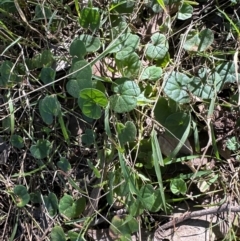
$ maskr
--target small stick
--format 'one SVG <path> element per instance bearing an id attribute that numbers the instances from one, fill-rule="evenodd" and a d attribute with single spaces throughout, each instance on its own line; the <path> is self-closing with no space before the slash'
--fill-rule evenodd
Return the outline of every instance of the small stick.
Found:
<path id="1" fill-rule="evenodd" d="M 155 231 L 155 235 L 163 230 L 170 228 L 179 223 L 192 218 L 206 215 L 215 214 L 223 212 L 231 211 L 232 212 L 240 212 L 240 207 L 239 205 L 235 206 L 232 206 L 228 203 L 226 203 L 222 205 L 221 206 L 212 208 L 206 209 L 201 210 L 192 212 L 187 212 L 181 216 L 176 218 L 175 218 L 169 222 L 161 226 Z"/>

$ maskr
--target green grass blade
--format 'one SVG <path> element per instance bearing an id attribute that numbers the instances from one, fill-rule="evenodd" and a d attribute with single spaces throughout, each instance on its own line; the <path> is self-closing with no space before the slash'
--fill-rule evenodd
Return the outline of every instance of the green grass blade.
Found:
<path id="1" fill-rule="evenodd" d="M 163 184 L 161 172 L 160 165 L 163 166 L 164 164 L 161 152 L 159 143 L 157 138 L 157 134 L 155 130 L 153 130 L 151 134 L 152 153 L 153 163 L 154 161 L 154 166 L 158 181 L 158 184 L 160 189 L 162 201 L 164 211 L 167 212 L 166 203 L 165 197 Z"/>
<path id="2" fill-rule="evenodd" d="M 64 138 L 68 145 L 70 145 L 70 141 L 68 133 L 63 119 L 62 116 L 61 112 L 58 116 L 58 120 L 61 127 L 62 133 L 64 137 Z"/>

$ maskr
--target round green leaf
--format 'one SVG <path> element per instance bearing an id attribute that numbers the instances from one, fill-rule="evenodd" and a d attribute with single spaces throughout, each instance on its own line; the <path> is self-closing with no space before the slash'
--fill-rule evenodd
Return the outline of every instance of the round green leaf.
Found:
<path id="1" fill-rule="evenodd" d="M 57 166 L 62 170 L 67 173 L 67 172 L 71 170 L 71 165 L 68 160 L 64 157 L 61 157 L 59 161 L 57 162 Z"/>
<path id="2" fill-rule="evenodd" d="M 32 145 L 30 149 L 30 151 L 33 157 L 37 159 L 42 159 L 48 156 L 51 150 L 51 143 L 47 140 L 38 140 L 36 144 L 37 145 Z"/>
<path id="3" fill-rule="evenodd" d="M 63 230 L 62 227 L 58 226 L 54 226 L 56 227 L 52 228 L 51 233 L 51 241 L 66 241 L 65 235 Z"/>
<path id="4" fill-rule="evenodd" d="M 79 36 L 79 39 L 82 40 L 86 48 L 86 51 L 89 53 L 95 52 L 100 48 L 101 44 L 100 39 L 97 37 L 92 36 L 92 35 L 83 34 Z"/>
<path id="5" fill-rule="evenodd" d="M 58 208 L 58 200 L 55 194 L 50 192 L 48 196 L 43 196 L 44 203 L 47 210 L 51 217 L 55 216 L 57 214 Z"/>
<path id="6" fill-rule="evenodd" d="M 166 81 L 166 83 L 164 89 L 165 92 L 170 98 L 179 103 L 188 103 L 190 100 L 189 95 L 187 91 L 187 87 L 191 80 L 189 77 L 182 73 L 173 71 L 174 72 L 168 73 L 166 73 L 164 77 L 164 81 Z"/>
<path id="7" fill-rule="evenodd" d="M 40 74 L 40 78 L 43 83 L 46 84 L 53 82 L 55 79 L 56 73 L 55 69 L 54 71 L 51 67 L 43 67 Z"/>
<path id="8" fill-rule="evenodd" d="M 59 203 L 59 209 L 60 213 L 65 215 L 66 216 L 71 219 L 71 218 L 75 218 L 79 216 L 84 210 L 85 208 L 86 202 L 85 198 L 81 198 L 75 201 L 73 200 L 72 196 L 68 195 L 69 194 L 64 194 L 64 195 L 61 199 Z"/>
<path id="9" fill-rule="evenodd" d="M 158 33 L 156 33 L 151 36 L 152 43 L 150 43 L 147 45 L 146 54 L 149 58 L 154 59 L 163 59 L 166 54 L 167 54 L 169 47 L 166 37 L 162 34 Z"/>
<path id="10" fill-rule="evenodd" d="M 94 131 L 95 130 L 90 129 L 86 129 L 85 133 L 81 136 L 81 138 L 82 142 L 88 146 L 92 145 L 93 144 L 94 144 L 95 139 L 96 135 Z"/>
<path id="11" fill-rule="evenodd" d="M 142 203 L 146 209 L 152 212 L 156 212 L 160 209 L 162 204 L 161 201 L 161 194 L 159 190 L 160 189 L 154 190 L 154 189 L 152 185 L 148 184 L 147 185 L 143 185 L 140 190 L 140 193 L 142 197 Z"/>
<path id="12" fill-rule="evenodd" d="M 116 94 L 110 97 L 110 106 L 115 112 L 119 113 L 128 112 L 134 109 L 137 105 L 137 96 L 139 96 L 141 92 L 139 86 L 133 81 L 129 80 L 125 80 L 121 83 L 122 78 L 121 80 L 120 78 L 119 83 L 120 84 L 114 86 L 113 90 Z M 117 80 L 116 83 L 117 84 Z"/>
<path id="13" fill-rule="evenodd" d="M 180 178 L 174 178 L 176 179 L 172 179 L 170 184 L 170 188 L 173 194 L 177 194 L 181 193 L 182 195 L 186 194 L 187 188 L 187 186 L 184 180 Z"/>
<path id="14" fill-rule="evenodd" d="M 132 52 L 138 47 L 140 39 L 139 40 L 139 36 L 129 33 L 124 33 L 119 36 L 115 36 L 118 37 L 116 41 L 114 38 L 114 43 L 112 49 L 111 48 L 110 53 L 116 53 L 123 50 L 125 51 L 128 50 L 130 54 Z M 117 29 L 119 28 L 117 27 L 116 27 Z"/>
<path id="15" fill-rule="evenodd" d="M 89 28 L 93 31 L 99 28 L 100 22 L 100 16 L 99 9 L 97 8 L 92 8 L 86 7 L 82 9 L 81 14 L 79 20 L 80 25 L 84 28 Z"/>
<path id="16" fill-rule="evenodd" d="M 136 219 L 129 215 L 124 216 L 126 217 L 121 218 L 117 215 L 113 217 L 111 221 L 110 229 L 114 234 L 123 236 L 128 235 L 130 235 L 138 230 L 138 223 L 136 220 Z"/>
<path id="17" fill-rule="evenodd" d="M 216 70 L 219 74 L 222 80 L 222 83 L 233 83 L 237 80 L 236 79 L 235 64 L 231 61 L 227 62 L 224 62 L 220 64 L 217 66 Z M 238 79 L 240 79 L 240 74 L 238 74 Z"/>
<path id="18" fill-rule="evenodd" d="M 10 141 L 13 146 L 18 148 L 20 149 L 24 147 L 24 142 L 22 137 L 18 135 L 12 135 Z"/>
<path id="19" fill-rule="evenodd" d="M 116 128 L 117 128 L 118 136 L 120 142 L 122 146 L 128 142 L 134 142 L 136 137 L 137 131 L 136 127 L 133 122 L 129 121 L 128 120 L 124 126 L 122 123 L 117 123 Z"/>
<path id="20" fill-rule="evenodd" d="M 100 118 L 101 114 L 101 108 L 99 107 L 106 107 L 108 103 L 108 101 L 106 95 L 102 92 L 96 89 L 91 88 L 87 88 L 80 91 L 78 102 L 78 104 L 81 109 L 86 116 L 93 119 L 97 119 Z"/>
<path id="21" fill-rule="evenodd" d="M 192 17 L 193 11 L 193 7 L 189 4 L 183 3 L 181 7 L 178 12 L 177 17 L 177 18 L 181 20 L 185 20 Z"/>
<path id="22" fill-rule="evenodd" d="M 53 116 L 57 116 L 60 114 L 61 110 L 61 106 L 58 100 L 56 95 L 52 95 L 48 96 L 45 96 L 43 100 L 40 100 L 39 104 L 39 108 L 40 114 L 43 120 L 46 124 L 52 124 L 53 120 Z"/>
<path id="23" fill-rule="evenodd" d="M 78 39 L 76 39 L 71 43 L 70 48 L 70 52 L 71 56 L 74 56 L 72 57 L 76 56 L 80 59 L 83 59 L 86 54 L 87 50 L 86 52 L 86 48 L 82 40 Z"/>
<path id="24" fill-rule="evenodd" d="M 190 51 L 196 52 L 199 51 L 201 52 L 206 50 L 213 42 L 214 40 L 214 36 L 213 32 L 209 29 L 205 29 L 199 33 L 189 33 L 189 36 L 188 34 L 187 39 L 184 44 L 183 47 L 185 50 Z"/>
<path id="25" fill-rule="evenodd" d="M 158 67 L 157 68 L 154 64 L 154 66 L 151 66 L 144 69 L 141 75 L 140 80 L 146 80 L 155 81 L 159 80 L 162 75 L 162 68 Z"/>
<path id="26" fill-rule="evenodd" d="M 78 99 L 80 91 L 85 88 L 91 88 L 92 86 L 92 79 L 91 81 L 92 75 L 92 70 L 88 63 L 89 62 L 83 61 L 85 60 L 81 60 L 76 62 L 71 66 L 70 73 L 74 73 L 70 76 L 70 79 L 67 84 L 66 87 L 69 94 Z"/>
<path id="27" fill-rule="evenodd" d="M 118 68 L 122 73 L 123 76 L 128 77 L 134 77 L 138 75 L 141 64 L 139 57 L 136 53 L 130 53 L 130 55 L 128 51 L 121 51 L 116 54 L 116 64 Z"/>
<path id="28" fill-rule="evenodd" d="M 30 195 L 29 195 L 26 187 L 22 185 L 18 185 L 16 186 L 15 186 L 13 191 L 16 196 L 17 196 L 16 199 L 15 198 L 18 207 L 23 207 L 28 203 L 30 199 Z"/>
<path id="29" fill-rule="evenodd" d="M 169 135 L 172 136 L 170 133 L 174 134 L 178 139 L 181 139 L 190 121 L 190 118 L 188 114 L 186 113 L 176 112 L 167 117 L 165 121 L 164 126 L 169 132 Z"/>

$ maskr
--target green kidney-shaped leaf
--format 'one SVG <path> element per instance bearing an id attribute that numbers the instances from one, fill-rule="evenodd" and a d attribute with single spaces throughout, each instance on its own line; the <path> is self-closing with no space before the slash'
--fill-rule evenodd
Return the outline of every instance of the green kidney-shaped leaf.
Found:
<path id="1" fill-rule="evenodd" d="M 16 196 L 16 202 L 18 207 L 24 207 L 29 201 L 30 200 L 30 196 L 28 192 L 26 187 L 22 185 L 18 185 L 16 186 L 15 186 L 13 191 Z"/>
<path id="2" fill-rule="evenodd" d="M 64 194 L 64 195 L 60 200 L 59 205 L 59 209 L 60 213 L 66 216 L 71 219 L 71 218 L 75 218 L 79 216 L 84 210 L 85 208 L 86 202 L 85 198 L 79 198 L 78 200 L 74 201 L 72 196 L 68 195 L 69 194 Z"/>
<path id="3" fill-rule="evenodd" d="M 55 79 L 56 73 L 55 69 L 54 71 L 51 67 L 43 67 L 40 74 L 40 78 L 41 80 L 44 84 L 48 84 L 54 81 Z"/>
<path id="4" fill-rule="evenodd" d="M 154 81 L 159 80 L 162 75 L 162 68 L 154 66 L 150 66 L 150 67 L 145 68 L 142 73 L 140 79 L 141 80 L 147 80 Z"/>
<path id="5" fill-rule="evenodd" d="M 57 166 L 66 173 L 71 170 L 71 165 L 68 160 L 64 157 L 61 157 L 59 161 L 57 162 Z"/>
<path id="6" fill-rule="evenodd" d="M 193 11 L 193 7 L 189 4 L 183 3 L 181 7 L 178 12 L 177 17 L 177 18 L 181 20 L 185 20 L 192 17 Z"/>
<path id="7" fill-rule="evenodd" d="M 80 91 L 85 88 L 91 88 L 92 86 L 92 79 L 91 81 L 92 75 L 92 70 L 88 63 L 89 62 L 83 61 L 85 60 L 81 60 L 76 62 L 71 66 L 70 73 L 74 73 L 70 76 L 70 80 L 68 82 L 66 87 L 69 94 L 78 99 Z"/>
<path id="8" fill-rule="evenodd" d="M 117 67 L 121 72 L 123 76 L 128 77 L 135 77 L 138 75 L 141 64 L 139 57 L 135 52 L 129 54 L 128 51 L 127 51 L 121 51 L 116 54 L 116 63 Z M 127 52 L 127 54 L 125 53 Z"/>
<path id="9" fill-rule="evenodd" d="M 93 31 L 99 28 L 100 22 L 100 16 L 99 9 L 97 8 L 92 8 L 86 7 L 82 9 L 80 19 L 79 17 L 79 22 L 82 27 L 85 28 L 89 28 Z"/>
<path id="10" fill-rule="evenodd" d="M 44 203 L 47 210 L 51 217 L 55 216 L 57 214 L 58 208 L 58 200 L 55 194 L 50 192 L 48 196 L 43 196 Z"/>
<path id="11" fill-rule="evenodd" d="M 181 193 L 182 195 L 186 194 L 187 188 L 187 186 L 184 180 L 180 178 L 175 178 L 173 179 L 172 179 L 170 184 L 170 188 L 173 194 L 177 194 Z"/>
<path id="12" fill-rule="evenodd" d="M 214 36 L 213 32 L 209 29 L 204 29 L 203 31 L 195 33 L 190 33 L 187 37 L 187 39 L 184 44 L 183 47 L 185 50 L 190 51 L 196 52 L 200 51 L 200 52 L 204 51 L 208 48 L 210 47 L 214 40 Z"/>
<path id="13" fill-rule="evenodd" d="M 165 121 L 164 126 L 169 132 L 166 133 L 171 136 L 172 136 L 172 134 L 176 136 L 179 139 L 181 139 L 183 135 L 189 124 L 190 120 L 190 116 L 186 113 L 176 112 L 167 117 Z"/>
<path id="14" fill-rule="evenodd" d="M 52 14 L 51 8 L 47 7 L 48 6 L 43 6 L 39 4 L 37 6 L 36 4 L 35 11 L 35 15 L 33 19 L 34 20 L 41 20 L 50 19 L 50 18 L 54 19 L 53 12 Z"/>
<path id="15" fill-rule="evenodd" d="M 133 122 L 129 121 L 127 121 L 124 126 L 122 123 L 117 123 L 116 128 L 118 133 L 118 137 L 121 145 L 123 145 L 127 143 L 127 142 L 131 142 L 135 141 L 136 136 L 137 132 L 136 126 L 135 126 Z"/>
<path id="16" fill-rule="evenodd" d="M 12 135 L 10 139 L 11 144 L 15 147 L 19 148 L 20 149 L 24 147 L 24 142 L 22 137 L 18 135 Z"/>
<path id="17" fill-rule="evenodd" d="M 115 235 L 119 235 L 123 237 L 127 235 L 131 235 L 132 233 L 137 231 L 138 229 L 138 223 L 135 218 L 134 218 L 130 215 L 126 215 L 125 217 L 121 218 L 117 215 L 113 217 L 111 221 L 110 229 Z"/>
<path id="18" fill-rule="evenodd" d="M 95 37 L 91 35 L 83 34 L 79 36 L 79 39 L 82 40 L 86 48 L 86 51 L 89 53 L 95 52 L 100 48 L 101 44 L 99 37 Z"/>
<path id="19" fill-rule="evenodd" d="M 51 95 L 49 96 L 45 96 L 43 100 L 40 100 L 39 104 L 39 108 L 40 114 L 43 120 L 46 124 L 52 124 L 53 120 L 53 116 L 55 116 L 55 117 L 59 115 L 61 111 L 61 106 L 58 100 L 56 95 Z"/>
<path id="20" fill-rule="evenodd" d="M 63 230 L 62 227 L 58 226 L 54 226 L 56 227 L 52 228 L 51 233 L 51 241 L 66 241 L 65 235 Z"/>
<path id="21" fill-rule="evenodd" d="M 106 95 L 102 92 L 96 89 L 91 88 L 87 88 L 80 91 L 78 102 L 78 104 L 81 109 L 86 116 L 93 119 L 97 119 L 100 118 L 101 114 L 101 107 L 106 107 L 108 103 L 108 101 Z"/>
<path id="22" fill-rule="evenodd" d="M 54 60 L 52 52 L 49 50 L 43 50 L 41 53 L 41 54 L 36 55 L 32 60 L 33 63 L 32 63 L 35 68 L 49 67 L 53 64 Z"/>
<path id="23" fill-rule="evenodd" d="M 143 185 L 141 189 L 140 188 L 140 193 L 142 197 L 142 203 L 146 209 L 152 212 L 157 212 L 161 208 L 162 204 L 161 194 L 159 189 L 155 190 L 154 189 L 152 185 L 148 184 L 147 185 Z"/>
<path id="24" fill-rule="evenodd" d="M 230 62 L 224 62 L 218 65 L 216 69 L 216 70 L 219 74 L 222 80 L 222 82 L 223 84 L 228 83 L 232 83 L 236 82 L 237 78 L 236 77 L 235 64 L 233 62 L 229 61 Z M 240 81 L 240 74 L 238 74 L 238 78 Z"/>
<path id="25" fill-rule="evenodd" d="M 149 58 L 154 59 L 163 59 L 167 53 L 169 48 L 168 42 L 166 38 L 163 34 L 157 33 L 156 33 L 151 36 L 152 43 L 150 43 L 147 45 L 146 54 Z"/>
<path id="26" fill-rule="evenodd" d="M 174 72 L 168 73 L 166 73 L 164 77 L 164 81 L 166 81 L 166 83 L 164 89 L 165 93 L 172 99 L 177 102 L 182 103 L 188 103 L 190 100 L 189 95 L 187 91 L 187 87 L 190 82 L 191 82 L 191 78 L 182 73 L 173 71 Z"/>
<path id="27" fill-rule="evenodd" d="M 86 52 L 86 48 L 82 40 L 78 39 L 76 39 L 71 43 L 70 48 L 70 52 L 71 56 L 74 56 L 72 57 L 76 56 L 80 59 L 83 59 L 86 54 L 87 50 Z"/>
<path id="28" fill-rule="evenodd" d="M 139 36 L 129 33 L 123 33 L 116 39 L 118 40 L 113 39 L 114 43 L 112 49 L 111 47 L 110 53 L 116 53 L 120 51 L 128 49 L 129 52 L 134 52 L 134 50 L 138 47 L 140 39 L 139 40 Z"/>
<path id="29" fill-rule="evenodd" d="M 38 159 L 42 159 L 48 156 L 51 150 L 51 143 L 47 140 L 38 140 L 36 144 L 31 146 L 30 151 L 34 158 Z"/>
<path id="30" fill-rule="evenodd" d="M 116 84 L 113 88 L 113 90 L 116 94 L 110 97 L 109 102 L 110 100 L 110 106 L 115 112 L 119 113 L 128 112 L 134 109 L 137 105 L 137 98 L 141 93 L 141 91 L 138 85 L 133 81 L 125 79 L 119 79 L 119 80 L 115 82 Z"/>
<path id="31" fill-rule="evenodd" d="M 92 145 L 93 144 L 94 144 L 95 139 L 96 135 L 94 131 L 95 130 L 90 129 L 86 129 L 85 133 L 81 136 L 81 138 L 82 142 L 88 146 Z"/>

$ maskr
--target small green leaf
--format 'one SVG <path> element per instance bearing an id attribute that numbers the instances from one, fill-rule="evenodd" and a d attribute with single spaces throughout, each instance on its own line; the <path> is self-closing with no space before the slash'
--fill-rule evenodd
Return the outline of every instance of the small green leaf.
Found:
<path id="1" fill-rule="evenodd" d="M 235 66 L 233 62 L 231 61 L 227 62 L 224 62 L 218 65 L 216 69 L 216 70 L 219 74 L 222 79 L 222 83 L 232 83 L 236 82 L 236 75 Z M 240 74 L 238 74 L 238 79 L 240 79 Z"/>
<path id="2" fill-rule="evenodd" d="M 55 69 L 54 71 L 51 67 L 43 67 L 41 70 L 40 77 L 41 81 L 45 84 L 47 84 L 53 82 L 55 79 L 56 73 Z"/>
<path id="3" fill-rule="evenodd" d="M 78 104 L 81 109 L 86 116 L 93 119 L 99 119 L 101 116 L 101 107 L 106 107 L 108 103 L 108 101 L 106 95 L 102 92 L 96 89 L 90 88 L 86 88 L 81 91 L 80 92 L 78 102 Z"/>
<path id="4" fill-rule="evenodd" d="M 79 20 L 80 25 L 84 28 L 89 28 L 93 31 L 98 29 L 100 25 L 100 15 L 99 10 L 98 8 L 94 8 L 84 7 L 81 12 L 81 16 Z"/>
<path id="5" fill-rule="evenodd" d="M 123 79 L 119 79 L 114 83 L 117 85 L 114 85 L 113 90 L 116 94 L 110 97 L 110 106 L 115 112 L 119 113 L 128 112 L 134 109 L 137 105 L 137 98 L 141 93 L 141 91 L 138 85 L 133 81 L 127 79 L 121 78 Z"/>
<path id="6" fill-rule="evenodd" d="M 139 56 L 135 53 L 136 52 L 128 54 L 130 53 L 127 51 L 121 51 L 116 54 L 116 63 L 117 67 L 121 72 L 123 76 L 128 77 L 135 77 L 139 74 L 139 70 L 141 66 L 141 61 L 140 63 Z"/>
<path id="7" fill-rule="evenodd" d="M 177 17 L 180 20 L 185 20 L 192 17 L 193 11 L 193 7 L 189 4 L 185 3 L 184 2 L 178 12 Z"/>
<path id="8" fill-rule="evenodd" d="M 47 210 L 51 217 L 55 216 L 57 214 L 58 208 L 58 200 L 55 194 L 50 192 L 48 196 L 43 196 L 44 203 Z"/>
<path id="9" fill-rule="evenodd" d="M 194 33 L 189 33 L 187 37 L 187 39 L 184 44 L 183 47 L 185 50 L 190 51 L 196 52 L 200 51 L 200 52 L 204 51 L 210 47 L 214 40 L 214 36 L 213 32 L 209 29 L 205 29 L 200 32 Z"/>
<path id="10" fill-rule="evenodd" d="M 228 139 L 227 139 L 226 143 L 226 147 L 230 150 L 232 151 L 236 151 L 238 150 L 240 145 L 238 141 L 237 140 L 236 136 L 234 136 L 232 137 Z"/>
<path id="11" fill-rule="evenodd" d="M 26 187 L 22 185 L 19 185 L 15 186 L 13 191 L 16 196 L 16 198 L 15 199 L 18 207 L 23 207 L 28 203 L 30 199 L 30 195 L 29 195 Z"/>
<path id="12" fill-rule="evenodd" d="M 164 77 L 164 81 L 166 81 L 166 84 L 164 88 L 165 93 L 171 98 L 175 101 L 179 103 L 188 103 L 190 100 L 189 93 L 188 95 L 187 88 L 188 85 L 191 81 L 191 79 L 183 73 L 173 71 L 170 73 L 166 73 Z"/>
<path id="13" fill-rule="evenodd" d="M 51 233 L 51 241 L 66 241 L 65 235 L 63 230 L 62 227 L 58 226 L 54 226 L 56 227 L 52 228 Z"/>
<path id="14" fill-rule="evenodd" d="M 24 147 L 24 142 L 22 137 L 18 135 L 12 135 L 10 141 L 13 146 L 18 148 L 20 149 Z"/>
<path id="15" fill-rule="evenodd" d="M 95 130 L 90 129 L 86 129 L 85 133 L 81 136 L 81 138 L 82 142 L 88 146 L 92 145 L 93 144 L 94 144 L 95 139 L 96 135 L 94 131 Z"/>
<path id="16" fill-rule="evenodd" d="M 151 36 L 151 38 L 152 42 L 147 45 L 146 48 L 146 55 L 151 59 L 163 59 L 167 53 L 169 48 L 169 46 L 166 38 L 163 34 L 157 33 L 156 33 Z"/>
<path id="17" fill-rule="evenodd" d="M 54 60 L 52 52 L 49 50 L 44 50 L 41 52 L 42 53 L 37 55 L 32 59 L 33 63 L 33 66 L 36 68 L 49 67 L 53 64 Z"/>
<path id="18" fill-rule="evenodd" d="M 155 81 L 159 80 L 162 75 L 162 68 L 158 67 L 157 68 L 154 64 L 154 66 L 151 66 L 144 69 L 141 75 L 140 80 L 144 80 Z"/>
<path id="19" fill-rule="evenodd" d="M 117 122 L 116 127 L 118 133 L 118 137 L 121 145 L 122 146 L 128 142 L 134 142 L 136 137 L 137 131 L 136 127 L 133 122 L 129 121 L 128 120 L 125 124 L 125 127 L 122 123 L 118 123 Z"/>
<path id="20" fill-rule="evenodd" d="M 83 61 L 85 60 L 81 60 L 76 62 L 71 66 L 70 73 L 74 73 L 70 76 L 70 80 L 68 82 L 66 87 L 69 94 L 78 99 L 80 91 L 85 88 L 91 88 L 92 86 L 92 79 L 91 81 L 92 75 L 92 70 L 88 63 L 89 62 Z"/>
<path id="21" fill-rule="evenodd" d="M 60 213 L 66 216 L 71 219 L 71 218 L 75 218 L 77 217 L 83 212 L 85 208 L 86 202 L 85 198 L 79 198 L 78 200 L 74 201 L 72 197 L 73 196 L 71 196 L 67 194 L 63 194 L 65 195 L 60 199 L 59 205 L 59 209 Z"/>
<path id="22" fill-rule="evenodd" d="M 46 124 L 52 124 L 53 120 L 53 116 L 55 116 L 55 117 L 59 115 L 61 111 L 61 106 L 58 100 L 56 95 L 51 95 L 49 96 L 45 96 L 43 100 L 40 100 L 39 104 L 39 108 L 40 114 L 43 120 Z"/>
<path id="23" fill-rule="evenodd" d="M 35 11 L 35 15 L 33 19 L 34 20 L 41 20 L 53 18 L 52 17 L 53 14 L 50 8 L 44 5 L 44 6 L 38 4 L 37 6 L 36 4 Z"/>
<path id="24" fill-rule="evenodd" d="M 57 162 L 57 166 L 63 171 L 67 173 L 67 172 L 71 170 L 71 165 L 68 160 L 64 157 L 61 157 L 59 161 Z"/>
<path id="25" fill-rule="evenodd" d="M 125 217 L 121 218 L 117 215 L 113 217 L 111 221 L 110 229 L 114 234 L 123 236 L 130 235 L 138 230 L 138 223 L 135 218 L 134 218 L 130 215 L 126 215 Z"/>
<path id="26" fill-rule="evenodd" d="M 125 33 L 121 34 L 113 45 L 113 47 L 110 51 L 110 53 L 116 53 L 120 51 L 125 51 L 125 53 L 124 53 L 125 55 L 127 51 L 129 53 L 134 52 L 134 50 L 138 47 L 140 39 L 139 40 L 139 36 L 129 33 Z M 116 39 L 112 40 L 115 41 L 115 40 Z M 118 28 L 117 26 L 116 28 Z"/>
<path id="27" fill-rule="evenodd" d="M 76 56 L 80 59 L 83 59 L 86 54 L 87 53 L 86 48 L 82 40 L 78 39 L 76 39 L 71 43 L 70 48 L 70 53 L 72 57 Z"/>
<path id="28" fill-rule="evenodd" d="M 38 159 L 42 159 L 46 157 L 50 154 L 51 148 L 51 143 L 47 140 L 38 140 L 36 144 L 37 145 L 32 145 L 30 149 L 30 151 L 34 158 Z"/>
<path id="29" fill-rule="evenodd" d="M 146 209 L 152 212 L 158 212 L 162 205 L 161 199 L 161 195 L 159 189 L 155 190 L 154 189 L 152 185 L 148 184 L 147 185 L 143 185 L 141 189 L 140 190 L 141 195 L 143 200 L 143 203 L 142 203 Z"/>
<path id="30" fill-rule="evenodd" d="M 92 169 L 94 173 L 97 178 L 101 178 L 101 174 L 99 170 L 98 170 L 96 166 L 95 167 L 89 159 L 87 159 L 88 166 Z"/>
<path id="31" fill-rule="evenodd" d="M 172 179 L 170 184 L 170 188 L 173 194 L 177 194 L 181 193 L 182 195 L 186 194 L 187 188 L 187 186 L 184 180 L 180 178 L 175 178 L 173 179 Z"/>
<path id="32" fill-rule="evenodd" d="M 86 48 L 86 51 L 89 53 L 95 52 L 101 47 L 101 43 L 99 37 L 95 37 L 91 35 L 83 34 L 79 36 L 79 39 L 82 40 Z"/>

